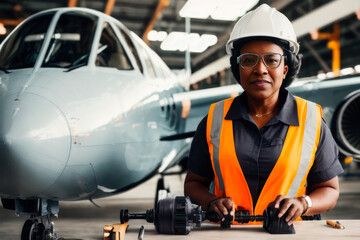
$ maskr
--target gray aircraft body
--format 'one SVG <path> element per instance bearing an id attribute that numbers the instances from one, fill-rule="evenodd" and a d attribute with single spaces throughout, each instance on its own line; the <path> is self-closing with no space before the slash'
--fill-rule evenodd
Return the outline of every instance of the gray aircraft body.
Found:
<path id="1" fill-rule="evenodd" d="M 22 239 L 57 239 L 50 217 L 59 212 L 58 201 L 68 201 L 99 198 L 113 195 L 132 188 L 151 177 L 185 161 L 188 155 L 192 134 L 200 120 L 207 114 L 209 104 L 242 92 L 240 85 L 188 92 L 160 58 L 133 33 L 117 20 L 100 12 L 82 8 L 61 8 L 46 11 L 33 15 L 23 22 L 5 39 L 0 48 L 0 196 L 4 208 L 11 209 L 17 212 L 30 214 L 30 219 L 25 222 L 22 232 Z M 360 109 L 360 77 L 327 81 L 298 81 L 289 89 L 297 95 L 307 98 L 322 105 L 325 118 L 332 128 L 343 154 L 347 156 L 360 157 L 360 151 L 359 139 L 359 126 L 349 116 L 358 116 Z"/>

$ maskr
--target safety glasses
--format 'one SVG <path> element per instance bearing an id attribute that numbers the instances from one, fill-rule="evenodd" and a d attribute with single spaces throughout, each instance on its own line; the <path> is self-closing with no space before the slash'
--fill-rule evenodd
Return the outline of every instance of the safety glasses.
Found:
<path id="1" fill-rule="evenodd" d="M 283 55 L 279 53 L 267 53 L 262 55 L 258 55 L 253 53 L 244 53 L 237 57 L 237 62 L 241 67 L 245 69 L 249 69 L 253 68 L 257 65 L 260 58 L 261 57 L 263 62 L 267 68 L 273 69 L 278 67 L 280 66 Z"/>

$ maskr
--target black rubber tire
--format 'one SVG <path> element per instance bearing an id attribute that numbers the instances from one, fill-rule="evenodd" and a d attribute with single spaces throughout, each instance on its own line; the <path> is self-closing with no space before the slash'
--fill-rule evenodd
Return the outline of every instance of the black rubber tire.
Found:
<path id="1" fill-rule="evenodd" d="M 27 220 L 26 220 L 23 226 L 21 236 L 21 240 L 36 240 L 38 235 L 38 221 L 35 219 L 29 219 Z"/>
<path id="2" fill-rule="evenodd" d="M 157 183 L 157 185 L 155 195 L 154 209 L 156 208 L 159 198 L 159 190 L 161 190 L 165 189 L 164 180 L 164 178 L 160 178 Z"/>

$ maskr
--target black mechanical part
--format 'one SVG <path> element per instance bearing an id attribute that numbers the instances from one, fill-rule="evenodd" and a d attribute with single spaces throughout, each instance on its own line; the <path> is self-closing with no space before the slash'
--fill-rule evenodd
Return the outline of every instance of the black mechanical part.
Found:
<path id="1" fill-rule="evenodd" d="M 142 225 L 139 230 L 138 236 L 138 240 L 142 240 L 143 238 L 145 229 L 143 225 Z"/>
<path id="2" fill-rule="evenodd" d="M 240 211 L 235 211 L 234 221 L 238 222 L 239 223 L 246 223 L 256 221 L 263 221 L 264 217 L 261 215 L 250 215 L 250 212 L 246 210 L 242 210 Z M 221 220 L 219 216 L 214 212 L 206 212 L 205 219 L 209 220 L 212 222 L 218 222 Z M 233 218 L 229 213 L 228 215 L 224 216 L 225 220 L 221 222 L 221 227 L 224 228 L 230 228 L 231 224 L 232 224 Z"/>
<path id="3" fill-rule="evenodd" d="M 166 198 L 158 201 L 157 206 L 155 210 L 155 217 L 154 221 L 157 232 L 167 234 L 171 234 L 184 235 L 188 234 L 191 230 L 191 226 L 189 224 L 189 220 L 192 219 L 191 216 L 192 208 L 191 203 L 189 199 L 184 197 L 177 197 L 173 198 Z"/>
<path id="4" fill-rule="evenodd" d="M 263 221 L 263 228 L 267 231 L 272 234 L 295 234 L 295 228 L 294 230 L 293 224 L 289 226 L 285 219 L 287 215 L 286 213 L 280 218 L 278 218 L 279 210 L 278 208 L 273 208 L 269 207 L 264 211 L 263 216 L 264 216 Z"/>
<path id="5" fill-rule="evenodd" d="M 159 191 L 165 189 L 164 178 L 165 177 L 160 177 L 162 178 L 158 179 L 156 190 L 155 197 L 155 209 L 157 204 L 157 203 L 159 199 Z"/>
<path id="6" fill-rule="evenodd" d="M 128 210 L 126 209 L 121 209 L 120 214 L 120 223 L 123 224 L 129 221 L 129 219 L 145 219 L 147 222 L 152 223 L 153 223 L 154 219 L 154 214 L 153 216 L 154 210 L 152 209 L 148 209 L 145 214 L 138 214 L 140 213 L 133 214 L 129 214 Z"/>
<path id="7" fill-rule="evenodd" d="M 37 219 L 29 219 L 27 220 L 26 220 L 23 226 L 21 234 L 21 240 L 40 239 L 41 239 L 43 233 L 39 231 L 38 223 Z"/>
<path id="8" fill-rule="evenodd" d="M 148 222 L 152 223 L 153 222 L 158 233 L 163 234 L 169 234 L 184 235 L 189 234 L 193 226 L 200 227 L 203 220 L 209 220 L 213 222 L 218 222 L 222 219 L 214 212 L 210 212 L 202 211 L 200 206 L 195 208 L 193 207 L 189 198 L 177 196 L 179 197 L 166 198 L 159 200 L 155 209 L 147 210 L 145 214 L 131 214 L 126 210 L 120 210 L 120 222 L 123 223 L 127 222 L 131 219 L 144 219 Z M 225 220 L 221 222 L 221 228 L 230 228 L 233 220 L 239 223 L 246 223 L 256 221 L 263 221 L 263 228 L 270 233 L 275 234 L 294 234 L 295 232 L 293 225 L 289 225 L 285 220 L 286 214 L 282 217 L 278 218 L 279 209 L 269 207 L 264 211 L 263 215 L 250 215 L 249 211 L 243 211 L 241 210 L 235 211 L 234 219 L 230 214 L 224 216 Z"/>
<path id="9" fill-rule="evenodd" d="M 332 122 L 331 127 L 335 138 L 339 146 L 341 152 L 346 156 L 351 156 L 356 158 L 360 157 L 360 113 L 360 92 L 356 92 L 346 99 L 343 102 L 336 110 L 334 114 L 334 119 Z"/>

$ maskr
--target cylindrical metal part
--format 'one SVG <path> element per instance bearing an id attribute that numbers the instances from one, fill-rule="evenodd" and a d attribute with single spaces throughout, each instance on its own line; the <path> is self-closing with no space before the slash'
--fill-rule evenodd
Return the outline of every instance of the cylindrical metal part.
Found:
<path id="1" fill-rule="evenodd" d="M 134 213 L 136 214 L 131 214 L 127 215 L 129 216 L 129 219 L 145 219 L 145 220 L 147 219 L 147 215 L 143 213 Z"/>

